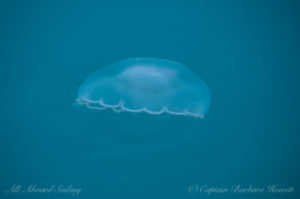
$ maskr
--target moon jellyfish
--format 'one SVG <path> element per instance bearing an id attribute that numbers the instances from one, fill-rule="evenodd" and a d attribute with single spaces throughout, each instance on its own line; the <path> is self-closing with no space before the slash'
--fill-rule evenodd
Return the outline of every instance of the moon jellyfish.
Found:
<path id="1" fill-rule="evenodd" d="M 203 118 L 209 107 L 211 98 L 209 89 L 201 78 L 184 65 L 176 62 L 162 59 L 152 58 L 133 58 L 120 61 L 103 68 L 88 76 L 79 88 L 78 96 L 76 100 L 76 104 L 85 106 L 90 109 L 102 110 L 107 109 L 111 109 L 116 112 L 120 112 L 124 111 L 137 113 L 142 112 L 155 115 L 165 114 L 189 116 L 199 118 Z"/>

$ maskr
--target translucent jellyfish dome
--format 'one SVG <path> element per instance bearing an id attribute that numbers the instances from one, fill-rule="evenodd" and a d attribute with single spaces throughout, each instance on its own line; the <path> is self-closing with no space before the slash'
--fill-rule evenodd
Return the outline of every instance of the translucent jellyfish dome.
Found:
<path id="1" fill-rule="evenodd" d="M 133 58 L 120 61 L 103 68 L 88 76 L 79 88 L 78 96 L 76 100 L 76 104 L 85 106 L 90 109 L 102 110 L 107 109 L 111 109 L 116 112 L 120 112 L 124 111 L 137 113 L 142 112 L 155 115 L 165 114 L 191 116 L 199 118 L 203 118 L 209 107 L 211 98 L 210 92 L 204 81 L 188 68 L 184 65 L 173 61 L 154 58 Z"/>

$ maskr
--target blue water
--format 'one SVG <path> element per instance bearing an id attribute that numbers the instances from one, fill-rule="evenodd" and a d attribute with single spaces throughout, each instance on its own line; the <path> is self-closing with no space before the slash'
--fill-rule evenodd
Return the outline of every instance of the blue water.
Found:
<path id="1" fill-rule="evenodd" d="M 282 187 L 295 187 L 294 193 L 266 194 L 213 193 L 209 198 L 299 198 L 300 163 L 299 158 L 299 108 L 300 42 L 299 1 L 237 1 L 197 0 L 159 1 L 19 1 L 13 0 L 0 3 L 0 187 L 0 198 L 125 198 L 136 199 L 171 198 L 175 199 L 208 198 L 204 193 L 189 193 L 190 185 L 225 187 L 234 185 L 262 187 L 278 184 Z M 120 60 L 133 57 L 154 57 L 173 60 L 185 64 L 206 82 L 212 94 L 212 102 L 204 120 L 182 117 L 158 118 L 147 114 L 115 113 L 111 111 L 98 111 L 78 109 L 72 105 L 77 95 L 79 86 L 87 76 L 100 68 Z M 23 190 L 32 185 L 43 187 L 73 186 L 82 190 L 77 196 L 67 193 L 11 193 L 13 185 L 22 185 Z"/>

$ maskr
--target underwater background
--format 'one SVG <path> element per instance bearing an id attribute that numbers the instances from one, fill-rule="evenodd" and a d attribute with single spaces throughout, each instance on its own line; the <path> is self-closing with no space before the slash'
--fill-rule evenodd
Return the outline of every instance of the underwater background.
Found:
<path id="1" fill-rule="evenodd" d="M 175 199 L 204 198 L 299 198 L 300 171 L 299 150 L 299 124 L 300 26 L 300 2 L 296 0 L 251 0 L 228 0 L 128 1 L 115 0 L 109 1 L 84 0 L 70 1 L 20 1 L 0 1 L 0 166 L 0 198 L 127 198 L 136 199 L 171 198 Z M 173 60 L 184 64 L 201 77 L 209 87 L 212 95 L 212 102 L 204 119 L 176 116 L 162 118 L 144 114 L 119 113 L 82 109 L 72 106 L 77 96 L 79 86 L 86 77 L 100 68 L 120 60 L 133 57 L 153 57 Z M 227 188 L 231 190 L 232 186 L 265 188 L 271 185 L 295 188 L 289 193 L 208 193 L 199 187 Z M 56 189 L 45 193 L 29 192 L 30 186 Z M 58 193 L 59 186 L 66 190 Z M 16 192 L 19 184 L 22 191 Z"/>

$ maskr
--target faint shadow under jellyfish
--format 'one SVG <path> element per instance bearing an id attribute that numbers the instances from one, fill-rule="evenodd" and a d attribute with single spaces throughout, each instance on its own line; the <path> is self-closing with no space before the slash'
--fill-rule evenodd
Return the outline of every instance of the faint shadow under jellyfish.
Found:
<path id="1" fill-rule="evenodd" d="M 88 131 L 89 137 L 93 137 L 93 142 L 94 144 L 93 149 L 89 155 L 95 158 L 118 158 L 133 159 L 145 157 L 163 153 L 172 153 L 181 147 L 185 146 L 199 134 L 199 131 L 195 130 L 197 125 L 198 126 L 205 121 L 191 118 L 170 116 L 172 117 L 168 119 L 159 119 L 145 113 L 141 113 L 136 117 L 130 117 L 131 113 L 116 114 L 108 110 L 97 114 L 97 110 L 88 110 L 85 115 L 87 119 L 96 114 L 99 116 L 99 120 L 92 120 L 92 129 L 98 129 L 98 131 Z M 103 118 L 108 115 L 110 117 Z"/>

